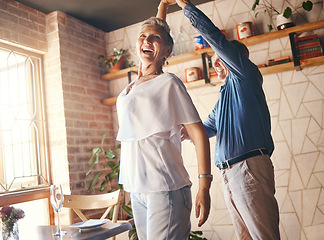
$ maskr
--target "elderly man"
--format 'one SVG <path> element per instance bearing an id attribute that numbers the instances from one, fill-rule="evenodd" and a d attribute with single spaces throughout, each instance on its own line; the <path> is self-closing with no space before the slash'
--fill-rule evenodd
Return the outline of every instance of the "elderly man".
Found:
<path id="1" fill-rule="evenodd" d="M 273 165 L 270 157 L 274 149 L 271 133 L 270 115 L 262 87 L 263 79 L 261 74 L 256 65 L 248 59 L 249 52 L 245 45 L 237 41 L 229 41 L 204 13 L 191 4 L 189 0 L 161 0 L 157 17 L 165 18 L 168 5 L 177 3 L 184 11 L 185 15 L 193 25 L 214 50 L 213 65 L 223 85 L 220 91 L 220 97 L 213 110 L 204 123 L 208 136 L 217 138 L 214 157 L 215 165 L 220 169 L 224 187 L 225 200 L 234 225 L 238 239 L 280 239 L 279 228 L 279 214 L 277 201 L 274 196 L 275 190 Z M 184 129 L 182 139 L 189 139 Z"/>

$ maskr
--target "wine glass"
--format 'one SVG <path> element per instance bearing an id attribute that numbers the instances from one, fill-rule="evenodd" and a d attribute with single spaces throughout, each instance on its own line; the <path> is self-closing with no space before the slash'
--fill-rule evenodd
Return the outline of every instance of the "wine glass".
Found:
<path id="1" fill-rule="evenodd" d="M 50 188 L 50 199 L 53 209 L 57 212 L 58 220 L 58 232 L 57 232 L 52 235 L 57 236 L 62 236 L 66 234 L 66 232 L 61 230 L 60 219 L 60 215 L 59 215 L 62 208 L 63 207 L 64 199 L 62 188 L 62 186 L 60 185 L 51 185 Z"/>

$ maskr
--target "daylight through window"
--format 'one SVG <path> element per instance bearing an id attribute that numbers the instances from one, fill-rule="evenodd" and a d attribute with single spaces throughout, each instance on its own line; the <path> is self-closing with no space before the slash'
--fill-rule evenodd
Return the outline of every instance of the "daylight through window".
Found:
<path id="1" fill-rule="evenodd" d="M 14 191 L 29 188 L 33 188 L 42 185 L 47 185 L 48 181 L 48 172 L 46 146 L 46 137 L 42 83 L 42 56 L 40 55 L 22 50 L 10 50 L 0 45 L 0 147 L 0 192 Z"/>

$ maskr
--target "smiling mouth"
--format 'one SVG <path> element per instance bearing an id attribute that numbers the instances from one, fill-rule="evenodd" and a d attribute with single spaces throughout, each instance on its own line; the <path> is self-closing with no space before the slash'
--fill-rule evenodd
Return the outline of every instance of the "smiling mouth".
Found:
<path id="1" fill-rule="evenodd" d="M 152 53 L 154 51 L 150 49 L 142 49 L 142 52 L 145 53 Z"/>

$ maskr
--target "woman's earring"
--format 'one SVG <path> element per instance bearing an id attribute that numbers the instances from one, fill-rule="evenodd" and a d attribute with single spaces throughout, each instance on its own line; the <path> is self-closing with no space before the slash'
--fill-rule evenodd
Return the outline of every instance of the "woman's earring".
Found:
<path id="1" fill-rule="evenodd" d="M 164 57 L 164 62 L 167 66 L 169 64 L 166 57 Z"/>

